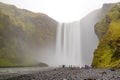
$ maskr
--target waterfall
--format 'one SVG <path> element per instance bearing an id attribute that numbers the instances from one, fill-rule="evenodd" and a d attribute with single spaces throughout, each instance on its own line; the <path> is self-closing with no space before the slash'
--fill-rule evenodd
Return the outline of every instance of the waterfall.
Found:
<path id="1" fill-rule="evenodd" d="M 57 32 L 56 47 L 56 59 L 57 65 L 64 65 L 62 64 L 67 65 L 71 65 L 82 66 L 82 61 L 81 52 L 81 48 L 80 33 L 80 22 L 78 21 L 70 23 L 59 23 L 57 27 Z"/>

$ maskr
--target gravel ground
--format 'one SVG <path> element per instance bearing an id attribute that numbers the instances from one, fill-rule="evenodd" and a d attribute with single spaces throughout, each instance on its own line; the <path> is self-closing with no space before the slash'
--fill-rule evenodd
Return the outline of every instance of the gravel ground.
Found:
<path id="1" fill-rule="evenodd" d="M 91 69 L 93 68 L 88 69 L 72 68 L 56 68 L 58 69 L 54 69 L 45 71 L 40 71 L 33 73 L 29 74 L 21 75 L 20 76 L 7 79 L 8 80 L 120 80 L 120 70 L 114 69 Z"/>
<path id="2" fill-rule="evenodd" d="M 6 79 L 18 76 L 22 75 L 31 74 L 35 73 L 39 71 L 46 71 L 51 70 L 56 68 L 54 67 L 21 67 L 17 68 L 13 67 L 15 68 L 0 68 L 0 80 L 6 80 Z"/>

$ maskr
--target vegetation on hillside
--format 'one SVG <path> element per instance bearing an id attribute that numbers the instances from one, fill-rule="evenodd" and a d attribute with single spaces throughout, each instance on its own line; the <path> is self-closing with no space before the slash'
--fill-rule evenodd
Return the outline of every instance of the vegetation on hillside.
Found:
<path id="1" fill-rule="evenodd" d="M 57 22 L 52 19 L 46 15 L 41 13 L 34 13 L 23 9 L 19 9 L 12 5 L 8 5 L 6 4 L 0 3 L 0 66 L 23 66 L 32 65 L 30 64 L 34 61 L 31 58 L 32 54 L 35 54 L 36 48 L 41 49 L 46 46 L 52 44 L 54 44 L 55 40 L 55 37 Z"/>
<path id="2" fill-rule="evenodd" d="M 95 50 L 94 55 L 93 61 L 92 64 L 93 67 L 102 68 L 112 68 L 112 67 L 116 68 L 120 68 L 120 5 L 118 2 L 107 14 L 104 19 L 103 19 L 95 25 L 95 31 L 98 37 L 100 42 L 99 43 L 98 48 Z"/>

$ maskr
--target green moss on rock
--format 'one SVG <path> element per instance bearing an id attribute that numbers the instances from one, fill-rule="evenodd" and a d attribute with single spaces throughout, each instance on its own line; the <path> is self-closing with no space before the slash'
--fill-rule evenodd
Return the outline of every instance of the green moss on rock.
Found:
<path id="1" fill-rule="evenodd" d="M 97 49 L 95 50 L 94 54 L 93 63 L 92 61 L 92 66 L 96 68 L 110 68 L 114 67 L 116 68 L 120 68 L 119 63 L 120 65 L 120 5 L 119 3 L 115 5 L 106 15 L 107 16 L 95 25 L 95 31 L 98 37 L 100 42 Z"/>

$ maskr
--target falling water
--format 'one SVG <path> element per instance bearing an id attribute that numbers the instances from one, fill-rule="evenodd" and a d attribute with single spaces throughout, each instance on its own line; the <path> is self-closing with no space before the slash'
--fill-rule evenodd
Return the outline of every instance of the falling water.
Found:
<path id="1" fill-rule="evenodd" d="M 79 49 L 81 49 L 80 46 L 81 42 L 80 44 L 80 22 L 78 21 L 70 23 L 59 23 L 58 26 L 56 44 L 56 55 L 57 65 L 64 65 L 62 64 L 69 65 L 73 65 L 82 66 L 81 50 Z"/>

